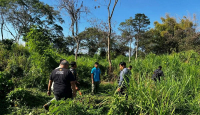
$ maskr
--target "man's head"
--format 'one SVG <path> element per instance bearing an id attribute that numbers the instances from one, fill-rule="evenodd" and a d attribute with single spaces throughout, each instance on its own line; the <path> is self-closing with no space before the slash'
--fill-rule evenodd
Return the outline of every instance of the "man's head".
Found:
<path id="1" fill-rule="evenodd" d="M 73 69 L 77 68 L 76 62 L 71 62 L 71 64 L 70 64 L 72 68 L 75 68 Z"/>
<path id="2" fill-rule="evenodd" d="M 120 62 L 120 65 L 119 63 L 120 70 L 124 70 L 122 69 L 126 68 L 126 63 L 124 62 Z"/>
<path id="3" fill-rule="evenodd" d="M 62 61 L 66 59 L 60 59 L 60 65 Z"/>
<path id="4" fill-rule="evenodd" d="M 94 66 L 97 68 L 99 67 L 99 63 L 97 62 L 96 61 Z"/>
<path id="5" fill-rule="evenodd" d="M 160 66 L 157 68 L 161 70 L 162 68 L 162 66 Z"/>
<path id="6" fill-rule="evenodd" d="M 69 62 L 65 60 L 63 60 L 62 62 L 61 60 L 60 67 L 63 68 L 68 69 L 69 67 Z"/>
<path id="7" fill-rule="evenodd" d="M 131 70 L 132 68 L 131 64 L 128 69 Z"/>

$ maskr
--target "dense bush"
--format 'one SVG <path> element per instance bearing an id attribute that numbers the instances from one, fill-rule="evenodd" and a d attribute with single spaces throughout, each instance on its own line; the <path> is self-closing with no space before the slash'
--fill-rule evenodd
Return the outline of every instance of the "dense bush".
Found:
<path id="1" fill-rule="evenodd" d="M 3 72 L 0 72 L 0 91 L 1 97 L 4 96 L 12 90 L 14 89 L 14 83 L 12 82 L 11 75 L 8 74 Z"/>
<path id="2" fill-rule="evenodd" d="M 106 106 L 99 106 L 103 104 L 97 104 L 96 99 L 96 98 L 89 95 L 90 96 L 86 96 L 78 98 L 75 100 L 73 100 L 69 99 L 65 101 L 63 100 L 56 102 L 50 107 L 50 113 L 52 114 L 56 114 L 73 115 L 71 114 L 76 115 L 93 115 L 106 114 L 107 109 Z"/>
<path id="3" fill-rule="evenodd" d="M 40 94 L 39 93 L 32 90 L 27 90 L 23 88 L 16 88 L 16 89 L 12 91 L 6 96 L 8 104 L 9 102 L 12 108 L 13 107 L 18 107 L 23 108 L 21 107 L 25 106 L 29 108 L 31 107 L 31 108 L 40 106 L 44 104 L 45 102 L 46 104 L 46 97 L 44 97 Z M 48 99 L 50 99 L 49 97 Z"/>

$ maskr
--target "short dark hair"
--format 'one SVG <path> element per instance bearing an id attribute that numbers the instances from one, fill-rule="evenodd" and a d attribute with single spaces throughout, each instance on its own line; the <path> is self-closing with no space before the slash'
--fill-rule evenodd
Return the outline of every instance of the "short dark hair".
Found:
<path id="1" fill-rule="evenodd" d="M 124 62 L 120 62 L 119 65 L 126 67 L 126 63 Z"/>
<path id="2" fill-rule="evenodd" d="M 130 68 L 132 68 L 131 64 L 129 67 Z"/>
<path id="3" fill-rule="evenodd" d="M 65 60 L 64 60 L 59 64 L 64 65 L 69 65 L 69 62 Z"/>
<path id="4" fill-rule="evenodd" d="M 71 62 L 70 64 L 73 68 L 76 64 L 76 62 Z"/>
<path id="5" fill-rule="evenodd" d="M 162 69 L 162 66 L 157 67 L 160 69 Z"/>
<path id="6" fill-rule="evenodd" d="M 95 62 L 95 65 L 99 65 L 99 63 L 97 62 Z"/>
<path id="7" fill-rule="evenodd" d="M 60 65 L 62 61 L 66 59 L 60 59 Z"/>

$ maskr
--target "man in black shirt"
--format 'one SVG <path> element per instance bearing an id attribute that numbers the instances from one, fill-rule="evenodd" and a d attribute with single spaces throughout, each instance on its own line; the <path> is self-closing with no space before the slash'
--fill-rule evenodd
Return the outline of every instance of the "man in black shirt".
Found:
<path id="1" fill-rule="evenodd" d="M 162 70 L 162 66 L 159 66 L 157 70 L 154 71 L 152 78 L 154 81 L 157 81 L 157 78 L 160 82 L 160 77 L 164 76 L 164 74 Z"/>
<path id="2" fill-rule="evenodd" d="M 48 103 L 43 106 L 44 108 L 44 109 L 48 110 L 50 105 L 52 101 L 56 100 L 55 95 L 54 98 L 48 102 Z M 59 65 L 60 66 L 56 68 L 56 69 L 60 68 L 61 62 L 65 60 L 66 59 L 61 59 Z M 51 91 L 53 91 L 54 87 L 54 82 L 52 82 Z"/>
<path id="3" fill-rule="evenodd" d="M 56 100 L 61 100 L 62 98 L 66 99 L 69 98 L 76 97 L 75 82 L 74 76 L 73 75 L 68 68 L 69 67 L 69 63 L 65 60 L 63 60 L 60 65 L 60 67 L 52 71 L 49 81 L 48 90 L 47 94 L 50 96 L 51 94 L 51 86 L 53 81 L 54 83 L 54 93 Z M 72 95 L 72 91 L 73 89 L 73 93 Z"/>

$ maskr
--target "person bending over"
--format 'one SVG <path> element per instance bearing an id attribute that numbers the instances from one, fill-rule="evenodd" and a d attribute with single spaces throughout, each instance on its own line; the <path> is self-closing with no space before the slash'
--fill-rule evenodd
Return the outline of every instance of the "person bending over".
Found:
<path id="1" fill-rule="evenodd" d="M 162 66 L 159 66 L 158 69 L 155 70 L 153 74 L 152 79 L 155 81 L 159 80 L 160 82 L 160 78 L 164 76 L 164 74 L 162 70 Z"/>

